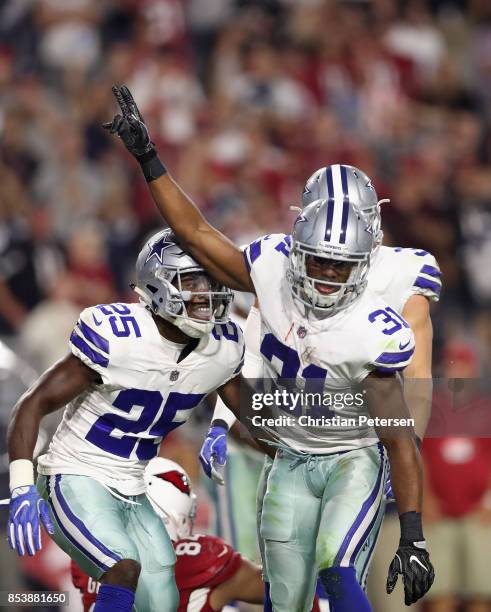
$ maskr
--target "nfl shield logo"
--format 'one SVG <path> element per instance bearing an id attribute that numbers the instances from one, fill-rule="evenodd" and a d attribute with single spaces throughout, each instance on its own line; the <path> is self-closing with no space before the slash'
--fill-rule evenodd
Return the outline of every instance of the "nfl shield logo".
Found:
<path id="1" fill-rule="evenodd" d="M 307 330 L 305 327 L 301 326 L 300 326 L 297 331 L 297 334 L 299 338 L 305 338 L 305 337 L 307 334 Z"/>
<path id="2" fill-rule="evenodd" d="M 177 380 L 179 377 L 179 371 L 177 370 L 173 370 L 170 374 L 170 381 L 173 382 L 177 381 Z"/>

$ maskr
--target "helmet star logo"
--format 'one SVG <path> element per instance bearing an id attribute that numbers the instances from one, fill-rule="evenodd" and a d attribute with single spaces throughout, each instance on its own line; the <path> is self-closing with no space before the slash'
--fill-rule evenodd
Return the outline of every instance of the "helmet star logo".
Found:
<path id="1" fill-rule="evenodd" d="M 303 214 L 302 212 L 297 218 L 294 224 L 294 226 L 298 223 L 305 222 L 309 221 L 308 220 Z"/>
<path id="2" fill-rule="evenodd" d="M 302 195 L 307 195 L 311 193 L 311 191 L 307 185 L 305 185 L 304 190 Z"/>
<path id="3" fill-rule="evenodd" d="M 163 264 L 163 253 L 169 248 L 176 244 L 168 241 L 165 237 L 159 239 L 151 245 L 150 250 L 145 261 L 145 265 L 147 263 L 154 257 L 158 260 L 160 264 Z"/>
<path id="4" fill-rule="evenodd" d="M 366 232 L 372 235 L 374 234 L 373 229 L 370 225 L 367 225 L 367 227 L 365 229 Z"/>
<path id="5" fill-rule="evenodd" d="M 366 184 L 366 187 L 370 189 L 374 189 L 371 179 L 370 178 Z"/>

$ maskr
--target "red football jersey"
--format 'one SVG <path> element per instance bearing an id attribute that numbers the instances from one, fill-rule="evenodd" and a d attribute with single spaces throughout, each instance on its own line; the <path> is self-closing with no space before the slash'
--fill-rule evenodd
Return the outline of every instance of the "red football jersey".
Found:
<path id="1" fill-rule="evenodd" d="M 212 590 L 229 579 L 238 571 L 241 561 L 241 555 L 234 551 L 232 547 L 219 538 L 208 535 L 194 535 L 180 540 L 174 544 L 176 555 L 175 575 L 180 597 L 178 612 L 212 612 L 209 601 Z M 80 570 L 73 560 L 71 567 L 73 584 L 82 592 L 84 612 L 90 612 L 96 598 L 99 584 Z"/>
<path id="2" fill-rule="evenodd" d="M 72 582 L 77 589 L 79 589 L 82 595 L 82 601 L 84 609 L 84 612 L 92 612 L 96 599 L 100 583 L 90 577 L 81 570 L 72 559 L 71 566 Z"/>

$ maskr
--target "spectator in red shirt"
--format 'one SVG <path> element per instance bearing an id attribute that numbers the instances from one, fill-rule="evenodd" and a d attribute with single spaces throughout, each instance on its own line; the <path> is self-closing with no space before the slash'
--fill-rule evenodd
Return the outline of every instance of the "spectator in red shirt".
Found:
<path id="1" fill-rule="evenodd" d="M 432 551 L 436 573 L 433 589 L 427 597 L 430 612 L 455 612 L 462 601 L 466 612 L 488 612 L 491 608 L 491 582 L 488 577 L 491 561 L 491 438 L 472 437 L 477 417 L 482 421 L 481 436 L 486 435 L 486 423 L 491 413 L 491 400 L 478 388 L 477 379 L 479 367 L 477 355 L 469 345 L 451 343 L 444 352 L 445 387 L 435 393 L 434 402 L 435 409 L 423 447 L 426 481 L 424 505 L 426 536 Z"/>

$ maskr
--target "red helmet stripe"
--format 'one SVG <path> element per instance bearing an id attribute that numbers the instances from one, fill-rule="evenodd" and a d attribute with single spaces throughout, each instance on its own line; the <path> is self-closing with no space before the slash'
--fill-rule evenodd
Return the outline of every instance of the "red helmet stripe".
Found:
<path id="1" fill-rule="evenodd" d="M 180 472 L 176 470 L 171 471 L 163 472 L 159 474 L 155 474 L 155 477 L 159 478 L 168 482 L 172 484 L 182 492 L 190 496 L 191 491 L 190 487 L 189 482 L 186 476 Z"/>

